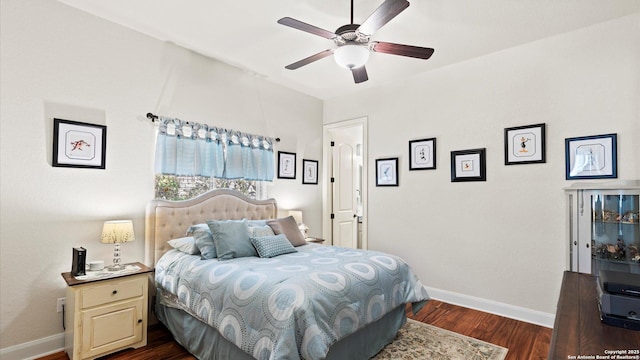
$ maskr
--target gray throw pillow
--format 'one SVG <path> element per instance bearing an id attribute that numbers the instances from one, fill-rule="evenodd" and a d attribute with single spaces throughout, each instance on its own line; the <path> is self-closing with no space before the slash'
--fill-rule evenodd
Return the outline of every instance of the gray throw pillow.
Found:
<path id="1" fill-rule="evenodd" d="M 307 244 L 304 237 L 299 229 L 295 220 L 293 216 L 289 216 L 289 217 L 271 220 L 268 220 L 267 223 L 272 229 L 275 235 L 284 234 L 294 247 Z"/>
<path id="2" fill-rule="evenodd" d="M 216 249 L 211 231 L 207 228 L 199 228 L 194 231 L 193 236 L 195 240 L 195 243 L 199 250 L 201 255 L 201 259 L 213 259 L 217 257 Z"/>

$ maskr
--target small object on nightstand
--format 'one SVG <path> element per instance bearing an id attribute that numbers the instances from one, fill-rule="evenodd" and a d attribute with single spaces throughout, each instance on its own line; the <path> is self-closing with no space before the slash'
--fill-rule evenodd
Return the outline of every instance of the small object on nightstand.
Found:
<path id="1" fill-rule="evenodd" d="M 65 351 L 71 360 L 91 359 L 105 355 L 128 348 L 138 348 L 147 345 L 148 293 L 149 276 L 154 270 L 140 263 L 132 263 L 124 266 L 124 270 L 117 272 L 101 272 L 102 276 L 89 276 L 75 277 L 69 272 L 61 274 L 67 284 L 65 322 L 66 326 L 65 335 Z"/>
<path id="2" fill-rule="evenodd" d="M 312 243 L 323 244 L 325 240 L 325 239 L 320 238 L 316 238 L 310 237 L 305 239 L 307 242 Z"/>

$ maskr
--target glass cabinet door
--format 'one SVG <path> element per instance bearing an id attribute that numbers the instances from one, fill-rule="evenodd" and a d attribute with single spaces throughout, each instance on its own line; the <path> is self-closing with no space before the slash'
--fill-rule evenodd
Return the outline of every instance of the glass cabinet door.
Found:
<path id="1" fill-rule="evenodd" d="M 640 230 L 639 195 L 592 193 L 590 197 L 591 220 L 591 273 L 597 275 L 601 269 L 627 272 L 640 273 Z"/>

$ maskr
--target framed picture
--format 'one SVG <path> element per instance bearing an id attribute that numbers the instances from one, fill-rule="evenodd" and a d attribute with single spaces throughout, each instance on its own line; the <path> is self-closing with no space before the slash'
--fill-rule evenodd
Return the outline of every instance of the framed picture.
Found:
<path id="1" fill-rule="evenodd" d="M 398 165 L 398 158 L 387 158 L 383 159 L 376 159 L 376 186 L 398 186 L 398 175 L 397 171 Z"/>
<path id="2" fill-rule="evenodd" d="M 605 135 L 590 136 L 570 138 L 565 139 L 566 180 L 584 179 L 617 178 L 617 134 L 607 134 Z"/>
<path id="3" fill-rule="evenodd" d="M 486 148 L 480 148 L 478 149 L 464 150 L 451 152 L 451 182 L 477 181 L 486 181 L 486 160 L 485 156 Z"/>
<path id="4" fill-rule="evenodd" d="M 527 164 L 538 163 L 546 163 L 545 152 L 545 123 L 532 125 L 508 128 L 504 129 L 505 165 Z"/>
<path id="5" fill-rule="evenodd" d="M 52 166 L 57 167 L 91 168 L 94 169 L 105 169 L 106 151 L 106 126 L 54 118 L 53 135 L 53 151 Z"/>
<path id="6" fill-rule="evenodd" d="M 436 168 L 436 138 L 428 138 L 430 139 L 413 140 L 409 141 L 409 170 L 428 170 Z"/>
<path id="7" fill-rule="evenodd" d="M 294 153 L 278 151 L 278 178 L 295 179 L 296 175 L 296 154 Z"/>
<path id="8" fill-rule="evenodd" d="M 303 159 L 303 173 L 302 184 L 318 184 L 318 161 L 313 160 Z"/>

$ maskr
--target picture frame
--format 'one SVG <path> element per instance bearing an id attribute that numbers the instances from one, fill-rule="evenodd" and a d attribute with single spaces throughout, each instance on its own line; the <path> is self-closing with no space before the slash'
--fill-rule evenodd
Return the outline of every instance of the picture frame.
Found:
<path id="1" fill-rule="evenodd" d="M 394 158 L 390 158 L 376 159 L 376 186 L 399 186 L 398 177 L 398 158 L 396 157 Z"/>
<path id="2" fill-rule="evenodd" d="M 53 167 L 85 168 L 91 169 L 106 169 L 106 144 L 107 126 L 54 118 L 53 131 L 53 140 L 52 163 Z"/>
<path id="3" fill-rule="evenodd" d="M 617 178 L 617 133 L 609 134 L 568 138 L 565 139 L 565 172 L 566 180 L 589 179 Z"/>
<path id="4" fill-rule="evenodd" d="M 455 151 L 451 151 L 451 182 L 486 181 L 486 148 L 477 148 L 479 149 L 474 149 Z"/>
<path id="5" fill-rule="evenodd" d="M 436 169 L 436 138 L 426 138 L 428 139 L 413 140 L 409 141 L 409 170 L 431 170 Z"/>
<path id="6" fill-rule="evenodd" d="M 531 164 L 538 163 L 546 163 L 546 124 L 541 123 L 532 125 L 513 127 L 504 129 L 504 141 L 505 165 Z"/>
<path id="7" fill-rule="evenodd" d="M 318 161 L 315 160 L 303 159 L 303 171 L 302 184 L 318 184 Z"/>
<path id="8" fill-rule="evenodd" d="M 296 179 L 296 154 L 290 152 L 278 151 L 278 173 L 276 177 L 286 179 Z"/>

